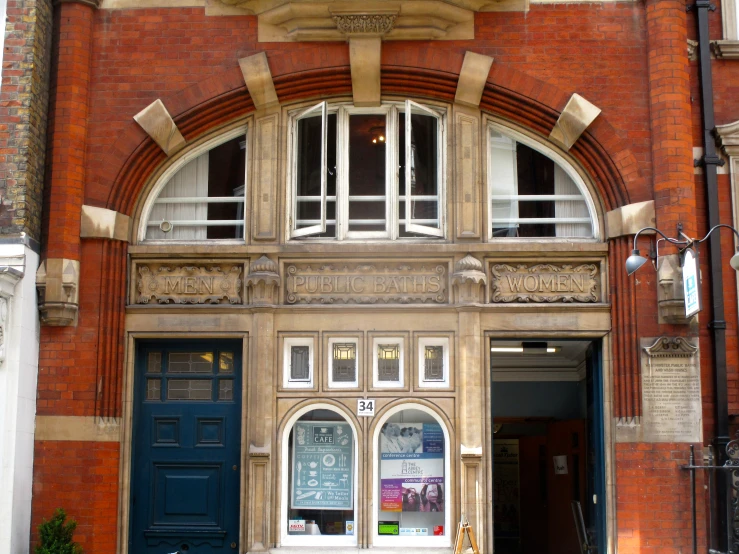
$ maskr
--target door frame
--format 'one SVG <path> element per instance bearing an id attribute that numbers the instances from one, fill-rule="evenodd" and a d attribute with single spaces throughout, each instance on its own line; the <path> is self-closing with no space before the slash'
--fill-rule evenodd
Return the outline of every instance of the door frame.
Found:
<path id="1" fill-rule="evenodd" d="M 117 525 L 118 535 L 116 550 L 117 554 L 129 554 L 131 515 L 132 456 L 134 443 L 133 434 L 135 403 L 135 384 L 136 342 L 142 340 L 151 340 L 172 341 L 191 339 L 230 340 L 239 340 L 242 344 L 242 373 L 240 427 L 241 428 L 240 475 L 239 508 L 239 545 L 246 545 L 246 520 L 244 510 L 246 505 L 247 487 L 247 464 L 243 463 L 246 458 L 248 445 L 247 428 L 243 423 L 248 412 L 248 354 L 249 332 L 221 333 L 171 332 L 126 332 L 124 362 L 122 416 L 120 422 L 120 440 L 118 511 Z"/>
<path id="2" fill-rule="evenodd" d="M 599 554 L 615 554 L 616 520 L 615 432 L 612 408 L 613 374 L 611 350 L 611 333 L 585 332 L 550 332 L 546 330 L 539 332 L 524 331 L 520 332 L 504 331 L 506 332 L 483 330 L 484 385 L 485 403 L 485 423 L 488 431 L 484 435 L 486 451 L 491 454 L 485 457 L 487 481 L 486 488 L 487 498 L 493 498 L 493 462 L 492 449 L 493 443 L 492 422 L 492 404 L 491 359 L 490 346 L 491 340 L 502 339 L 543 340 L 564 339 L 602 341 L 600 351 L 603 446 L 603 476 L 605 492 L 605 551 Z M 493 509 L 488 509 L 486 525 L 488 529 L 493 529 Z M 493 532 L 489 536 L 490 549 L 493 543 Z"/>

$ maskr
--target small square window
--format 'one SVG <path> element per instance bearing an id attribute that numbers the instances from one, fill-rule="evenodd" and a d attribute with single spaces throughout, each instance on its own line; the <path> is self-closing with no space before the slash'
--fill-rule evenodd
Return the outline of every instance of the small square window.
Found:
<path id="1" fill-rule="evenodd" d="M 329 388 L 351 388 L 358 387 L 358 343 L 357 339 L 336 338 L 334 339 L 329 339 L 328 345 L 329 359 L 328 367 L 329 373 Z"/>
<path id="2" fill-rule="evenodd" d="M 404 340 L 401 338 L 389 337 L 378 337 L 373 340 L 373 386 L 380 388 L 402 388 L 404 384 Z"/>
<path id="3" fill-rule="evenodd" d="M 313 338 L 284 338 L 283 363 L 283 386 L 287 388 L 313 388 Z"/>
<path id="4" fill-rule="evenodd" d="M 418 339 L 418 383 L 419 387 L 423 387 L 440 388 L 449 386 L 449 338 L 445 337 L 424 337 Z"/>

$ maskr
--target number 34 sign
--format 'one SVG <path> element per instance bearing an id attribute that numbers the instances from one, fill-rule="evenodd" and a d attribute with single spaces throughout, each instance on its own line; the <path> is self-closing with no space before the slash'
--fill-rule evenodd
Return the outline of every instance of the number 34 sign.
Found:
<path id="1" fill-rule="evenodd" d="M 357 410 L 357 416 L 374 416 L 375 406 L 375 399 L 358 399 Z"/>

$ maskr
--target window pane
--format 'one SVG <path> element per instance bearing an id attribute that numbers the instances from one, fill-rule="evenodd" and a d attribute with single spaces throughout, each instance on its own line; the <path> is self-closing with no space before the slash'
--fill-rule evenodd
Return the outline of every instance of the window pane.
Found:
<path id="1" fill-rule="evenodd" d="M 232 373 L 234 369 L 234 358 L 232 352 L 221 352 L 219 355 L 219 373 Z"/>
<path id="2" fill-rule="evenodd" d="M 333 343 L 333 349 L 332 372 L 332 381 L 342 383 L 352 383 L 357 380 L 356 361 L 356 345 L 353 343 Z"/>
<path id="3" fill-rule="evenodd" d="M 306 381 L 310 380 L 310 350 L 309 346 L 291 346 L 291 353 L 290 379 L 294 381 Z"/>
<path id="4" fill-rule="evenodd" d="M 386 157 L 386 116 L 381 114 L 350 115 L 349 126 L 349 231 L 385 231 L 387 226 L 386 217 L 386 185 L 385 181 Z"/>
<path id="5" fill-rule="evenodd" d="M 544 154 L 495 131 L 491 131 L 489 148 L 492 233 L 494 237 L 593 237 L 593 229 L 589 210 L 586 200 L 577 185 L 564 169 Z"/>
<path id="6" fill-rule="evenodd" d="M 169 353 L 168 373 L 196 373 L 205 374 L 212 373 L 213 367 L 213 352 L 187 352 L 183 353 Z"/>
<path id="7" fill-rule="evenodd" d="M 243 230 L 245 187 L 245 154 L 246 136 L 242 135 L 217 146 L 194 159 L 178 170 L 162 189 L 151 210 L 147 224 L 146 239 L 190 240 L 243 238 Z"/>
<path id="8" fill-rule="evenodd" d="M 148 356 L 147 367 L 147 373 L 161 373 L 161 364 L 162 356 L 161 352 L 149 352 Z"/>
<path id="9" fill-rule="evenodd" d="M 400 382 L 400 346 L 397 344 L 390 344 L 386 345 L 380 344 L 377 347 L 377 353 L 378 381 Z"/>
<path id="10" fill-rule="evenodd" d="M 147 379 L 147 387 L 146 400 L 161 400 L 161 379 Z"/>
<path id="11" fill-rule="evenodd" d="M 297 123 L 296 204 L 296 215 L 295 230 L 315 225 L 320 223 L 321 179 L 321 115 L 302 118 Z M 334 113 L 327 116 L 327 207 L 326 214 L 327 222 L 326 233 L 313 235 L 311 237 L 334 237 L 336 226 L 335 220 L 336 216 L 335 204 L 336 186 L 336 135 L 337 117 Z"/>
<path id="12" fill-rule="evenodd" d="M 412 198 L 411 211 L 411 223 L 435 229 L 440 229 L 439 209 L 440 205 L 438 174 L 438 121 L 434 116 L 412 113 L 411 176 L 410 194 Z M 399 116 L 399 146 L 398 150 L 399 164 L 399 237 L 428 236 L 423 234 L 406 231 L 406 186 L 405 155 L 406 157 L 405 113 L 401 112 Z"/>
<path id="13" fill-rule="evenodd" d="M 169 379 L 167 383 L 167 400 L 212 400 L 212 389 L 213 381 L 209 379 Z"/>
<path id="14" fill-rule="evenodd" d="M 284 482 L 288 487 L 288 505 L 286 526 L 290 535 L 354 535 L 354 441 L 351 426 L 335 412 L 324 410 L 312 410 L 295 423 L 288 440 L 290 466 Z"/>
<path id="15" fill-rule="evenodd" d="M 444 365 L 443 346 L 426 346 L 425 349 L 424 374 L 424 381 L 444 381 Z"/>
<path id="16" fill-rule="evenodd" d="M 378 503 L 378 534 L 401 536 L 447 536 L 450 530 L 444 528 L 446 504 L 445 461 L 446 456 L 444 435 L 441 425 L 428 413 L 413 409 L 406 409 L 390 417 L 380 430 L 378 449 L 380 454 Z"/>
<path id="17" fill-rule="evenodd" d="M 229 401 L 233 400 L 233 380 L 229 379 L 220 379 L 219 384 L 218 401 Z"/>

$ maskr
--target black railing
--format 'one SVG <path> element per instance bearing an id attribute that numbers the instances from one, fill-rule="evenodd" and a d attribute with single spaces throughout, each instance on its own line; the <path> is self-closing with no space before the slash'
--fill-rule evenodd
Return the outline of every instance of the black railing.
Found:
<path id="1" fill-rule="evenodd" d="M 709 445 L 705 465 L 696 465 L 695 460 L 694 446 L 690 445 L 690 452 L 689 465 L 682 467 L 690 472 L 692 524 L 692 548 L 693 554 L 698 554 L 697 523 L 696 471 L 705 471 L 708 481 L 706 485 L 709 494 L 708 505 L 708 529 L 709 541 L 708 554 L 739 554 L 739 431 L 735 439 L 726 444 L 726 453 L 724 465 L 715 465 L 716 461 L 712 447 Z M 726 496 L 729 500 L 726 505 L 727 513 L 725 518 L 718 517 L 717 508 L 718 487 L 726 487 Z M 727 521 L 726 529 L 716 529 L 717 521 Z M 725 540 L 726 550 L 722 549 Z"/>

